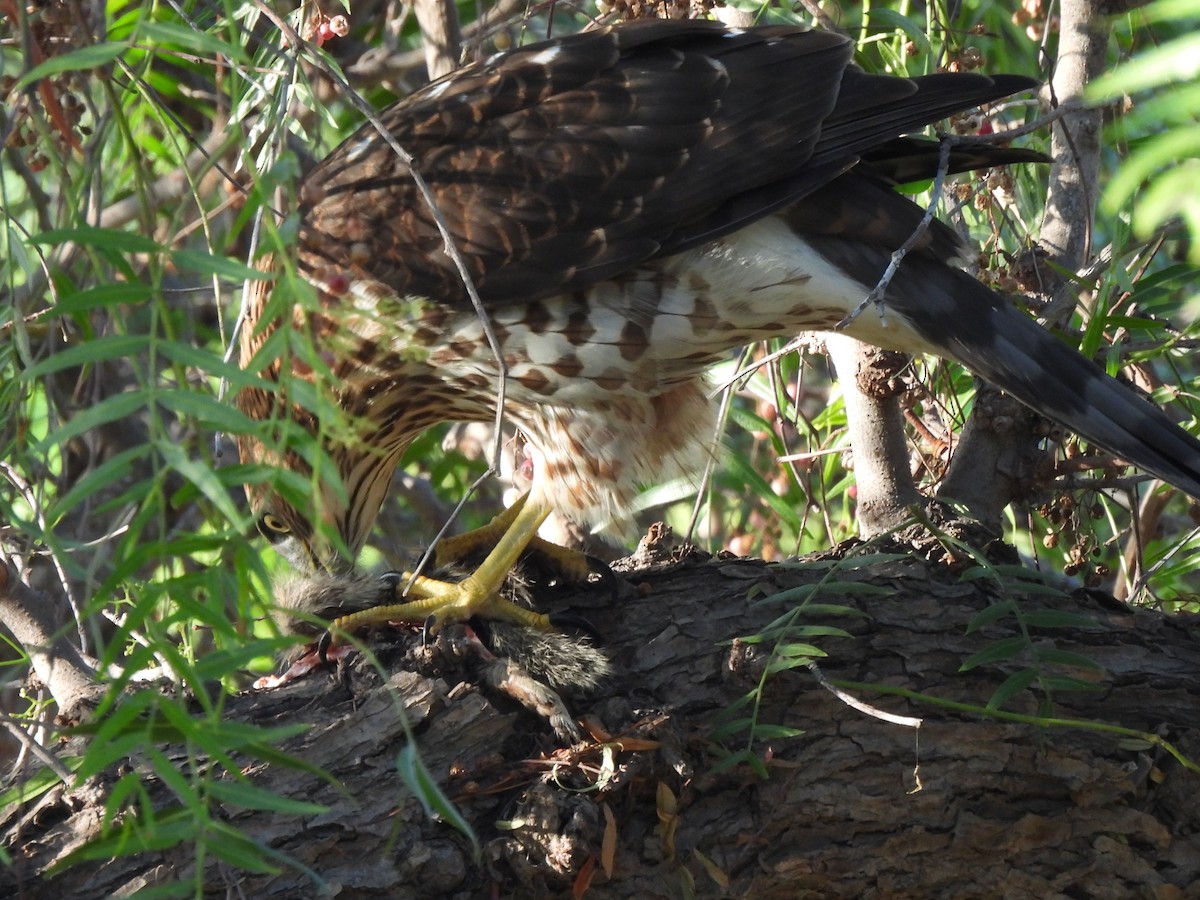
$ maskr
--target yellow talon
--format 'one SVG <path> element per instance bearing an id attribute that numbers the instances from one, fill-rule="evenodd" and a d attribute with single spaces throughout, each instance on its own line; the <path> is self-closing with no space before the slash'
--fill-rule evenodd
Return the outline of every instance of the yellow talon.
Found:
<path id="1" fill-rule="evenodd" d="M 486 525 L 468 532 L 441 539 L 435 550 L 435 565 L 440 568 L 471 558 L 487 547 L 497 547 L 501 539 L 512 530 L 518 515 L 526 503 L 529 494 L 525 494 Z M 561 546 L 538 536 L 536 530 L 549 513 L 548 508 L 541 516 L 521 552 L 535 554 L 548 560 L 554 570 L 568 580 L 578 582 L 586 581 L 594 569 L 587 556 L 581 552 Z"/>
<path id="2" fill-rule="evenodd" d="M 499 593 L 503 583 L 549 513 L 548 508 L 527 504 L 527 494 L 483 528 L 451 540 L 452 549 L 479 547 L 494 541 L 492 550 L 472 574 L 457 583 L 403 573 L 396 580 L 397 588 L 410 583 L 407 602 L 372 607 L 332 620 L 329 631 L 349 633 L 370 625 L 394 621 L 425 622 L 434 634 L 446 623 L 465 621 L 475 616 L 546 630 L 551 628 L 549 617 L 501 598 Z M 326 648 L 337 641 L 333 639 L 323 642 Z M 438 555 L 439 563 L 443 562 L 445 548 Z"/>

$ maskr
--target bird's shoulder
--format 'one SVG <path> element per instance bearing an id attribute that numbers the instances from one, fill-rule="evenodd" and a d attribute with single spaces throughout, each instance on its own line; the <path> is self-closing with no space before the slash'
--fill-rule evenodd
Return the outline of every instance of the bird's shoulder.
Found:
<path id="1" fill-rule="evenodd" d="M 784 26 L 731 31 L 713 22 L 645 22 L 536 44 L 463 68 L 391 107 L 379 117 L 391 140 L 410 154 L 486 303 L 533 298 L 593 284 L 663 252 L 738 226 L 723 208 L 729 199 L 750 194 L 800 169 L 819 138 L 822 121 L 835 106 L 841 73 L 849 63 L 853 45 L 839 35 Z M 432 212 L 414 184 L 408 166 L 370 122 L 341 144 L 307 178 L 302 191 L 302 265 L 320 270 L 348 258 L 397 292 L 463 299 L 461 279 L 444 253 Z M 772 191 L 746 202 L 737 217 L 748 220 L 779 199 Z"/>

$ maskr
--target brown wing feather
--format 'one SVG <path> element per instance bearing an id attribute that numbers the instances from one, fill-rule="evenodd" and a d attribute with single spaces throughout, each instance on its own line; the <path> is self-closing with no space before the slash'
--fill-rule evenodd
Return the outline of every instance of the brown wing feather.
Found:
<path id="1" fill-rule="evenodd" d="M 783 26 L 732 32 L 717 23 L 646 21 L 527 47 L 453 74 L 385 111 L 382 123 L 418 163 L 486 305 L 529 301 L 589 286 L 646 261 L 715 239 L 799 199 L 854 166 L 862 152 L 955 110 L 1029 86 L 1027 80 L 965 75 L 904 79 L 866 75 L 851 65 L 852 42 L 838 35 Z M 308 177 L 302 191 L 300 265 L 312 274 L 345 266 L 347 257 L 365 275 L 397 292 L 465 304 L 465 291 L 409 172 L 369 124 L 343 143 Z"/>
<path id="2" fill-rule="evenodd" d="M 417 160 L 485 301 L 530 300 L 599 281 L 655 255 L 683 223 L 696 220 L 732 193 L 748 190 L 803 166 L 836 99 L 840 73 L 852 50 L 846 38 L 814 32 L 795 42 L 798 29 L 767 29 L 731 36 L 713 23 L 648 23 L 536 45 L 452 75 L 389 109 L 383 124 Z M 366 273 L 398 291 L 451 299 L 465 294 L 444 253 L 431 217 L 392 150 L 368 125 L 348 139 L 308 176 L 303 191 L 300 263 L 311 271 L 341 264 L 353 245 Z M 803 103 L 784 92 L 759 89 L 794 72 L 809 73 Z M 553 53 L 559 43 L 570 43 L 570 53 Z M 792 127 L 778 127 L 786 114 Z"/>

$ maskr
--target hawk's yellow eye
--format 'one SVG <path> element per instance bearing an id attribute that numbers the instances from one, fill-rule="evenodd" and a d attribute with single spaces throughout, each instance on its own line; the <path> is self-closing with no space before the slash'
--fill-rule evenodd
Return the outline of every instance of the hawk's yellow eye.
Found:
<path id="1" fill-rule="evenodd" d="M 292 529 L 280 518 L 272 514 L 266 514 L 261 517 L 258 524 L 258 528 L 261 534 L 273 543 L 277 542 L 288 535 Z"/>

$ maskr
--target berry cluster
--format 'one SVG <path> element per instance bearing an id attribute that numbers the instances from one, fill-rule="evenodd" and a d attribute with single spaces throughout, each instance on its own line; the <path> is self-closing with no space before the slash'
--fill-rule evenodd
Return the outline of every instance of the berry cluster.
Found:
<path id="1" fill-rule="evenodd" d="M 1037 508 L 1039 515 L 1046 519 L 1049 527 L 1043 539 L 1043 546 L 1047 549 L 1062 549 L 1065 559 L 1063 574 L 1069 577 L 1080 576 L 1087 587 L 1099 587 L 1110 574 L 1109 566 L 1096 560 L 1103 555 L 1103 550 L 1087 523 L 1087 519 L 1101 519 L 1104 514 L 1103 507 L 1098 503 L 1081 507 L 1071 495 L 1063 494 Z"/>
<path id="2" fill-rule="evenodd" d="M 90 129 L 84 124 L 87 108 L 80 96 L 86 72 L 65 72 L 38 80 L 34 85 L 18 94 L 15 90 L 18 79 L 10 75 L 0 77 L 0 101 L 7 113 L 3 133 L 6 145 L 23 151 L 26 164 L 35 172 L 48 167 L 52 155 L 65 156 L 73 149 L 79 150 Z M 82 47 L 90 42 L 86 10 L 68 0 L 28 0 L 23 15 L 16 5 L 22 0 L 0 0 L 0 40 L 29 47 L 27 66 L 31 68 L 54 56 Z M 23 24 L 28 36 L 18 34 Z"/>
<path id="3" fill-rule="evenodd" d="M 629 20 L 643 18 L 679 19 L 692 18 L 704 18 L 711 9 L 725 5 L 723 0 L 597 0 L 596 7 L 603 16 L 611 12 L 622 20 Z"/>

